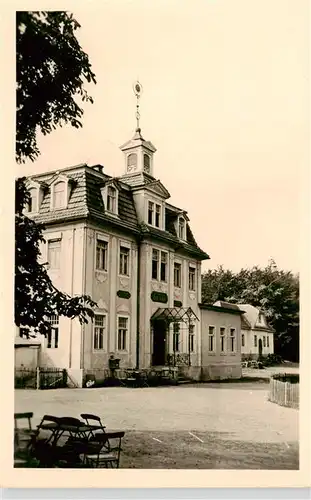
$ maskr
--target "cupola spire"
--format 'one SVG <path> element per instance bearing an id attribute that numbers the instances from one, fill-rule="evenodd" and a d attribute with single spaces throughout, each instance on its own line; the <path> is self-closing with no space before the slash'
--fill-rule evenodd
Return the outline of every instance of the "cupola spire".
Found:
<path id="1" fill-rule="evenodd" d="M 140 109 L 139 100 L 141 96 L 143 90 L 142 86 L 138 80 L 133 84 L 134 95 L 135 93 L 136 99 L 136 132 L 140 133 L 141 132 L 140 125 Z"/>
<path id="2" fill-rule="evenodd" d="M 135 133 L 131 140 L 119 147 L 124 154 L 125 160 L 125 175 L 141 173 L 146 174 L 153 177 L 153 155 L 156 151 L 155 146 L 150 141 L 146 141 L 141 134 L 140 121 L 140 99 L 142 92 L 142 86 L 138 80 L 133 85 L 133 90 L 136 97 L 136 128 Z"/>

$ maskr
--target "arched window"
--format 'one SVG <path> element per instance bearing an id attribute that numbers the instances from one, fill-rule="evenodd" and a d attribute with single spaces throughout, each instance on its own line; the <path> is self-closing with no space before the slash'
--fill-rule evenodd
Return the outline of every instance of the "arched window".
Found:
<path id="1" fill-rule="evenodd" d="M 63 208 L 65 205 L 65 182 L 63 181 L 59 181 L 61 182 L 57 182 L 54 186 L 53 193 L 53 207 L 56 208 Z"/>
<path id="2" fill-rule="evenodd" d="M 32 212 L 36 212 L 38 209 L 38 201 L 37 190 L 36 188 L 33 188 L 29 189 L 29 196 L 30 194 L 29 200 L 26 207 L 26 211 L 30 213 Z"/>
<path id="3" fill-rule="evenodd" d="M 137 166 L 137 155 L 136 153 L 132 153 L 128 156 L 127 161 L 127 171 L 130 172 L 136 170 Z"/>
<path id="4" fill-rule="evenodd" d="M 144 169 L 148 174 L 150 171 L 150 156 L 146 154 L 145 153 L 143 158 L 144 160 Z"/>

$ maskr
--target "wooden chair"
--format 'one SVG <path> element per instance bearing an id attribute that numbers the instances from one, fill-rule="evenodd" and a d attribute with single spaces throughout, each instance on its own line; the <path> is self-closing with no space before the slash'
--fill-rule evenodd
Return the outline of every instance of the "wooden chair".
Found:
<path id="1" fill-rule="evenodd" d="M 89 442 L 84 452 L 84 463 L 86 467 L 95 468 L 119 468 L 120 460 L 120 455 L 122 450 L 121 445 L 122 439 L 124 436 L 124 431 L 120 431 L 118 432 L 104 433 L 97 435 L 97 440 L 95 441 Z"/>

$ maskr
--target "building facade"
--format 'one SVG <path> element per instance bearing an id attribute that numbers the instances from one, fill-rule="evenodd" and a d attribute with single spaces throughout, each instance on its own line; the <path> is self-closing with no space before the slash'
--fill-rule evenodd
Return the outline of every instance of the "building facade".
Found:
<path id="1" fill-rule="evenodd" d="M 238 307 L 245 312 L 242 316 L 241 333 L 241 347 L 242 359 L 253 359 L 257 360 L 270 354 L 274 354 L 274 329 L 269 325 L 266 317 L 260 309 L 248 304 L 239 304 Z"/>
<path id="2" fill-rule="evenodd" d="M 57 316 L 50 317 L 51 333 L 44 339 L 40 357 L 40 365 L 67 368 L 70 376 L 80 386 L 86 374 L 96 372 L 99 376 L 106 371 L 111 353 L 120 360 L 120 367 L 147 368 L 154 366 L 172 365 L 201 367 L 201 336 L 200 317 L 201 287 L 201 261 L 210 257 L 196 244 L 186 211 L 169 203 L 170 194 L 162 183 L 154 177 L 154 154 L 156 150 L 152 143 L 144 140 L 138 127 L 134 137 L 120 148 L 124 155 L 125 174 L 117 178 L 109 176 L 101 165 L 91 167 L 83 164 L 27 178 L 30 201 L 26 209 L 28 216 L 45 225 L 45 242 L 41 247 L 42 262 L 48 263 L 48 272 L 56 287 L 72 296 L 88 294 L 97 304 L 94 321 L 81 326 L 79 321 Z"/>
<path id="3" fill-rule="evenodd" d="M 201 304 L 202 355 L 202 359 L 201 380 L 209 380 L 235 378 L 239 378 L 242 376 L 241 359 L 241 318 L 243 313 L 239 308 L 232 304 L 216 302 L 214 305 Z"/>

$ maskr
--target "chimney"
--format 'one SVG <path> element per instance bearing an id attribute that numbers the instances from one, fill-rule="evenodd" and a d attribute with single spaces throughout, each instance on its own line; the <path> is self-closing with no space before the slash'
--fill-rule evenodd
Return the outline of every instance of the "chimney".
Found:
<path id="1" fill-rule="evenodd" d="M 99 164 L 92 166 L 92 168 L 102 174 L 103 172 L 104 166 Z"/>

